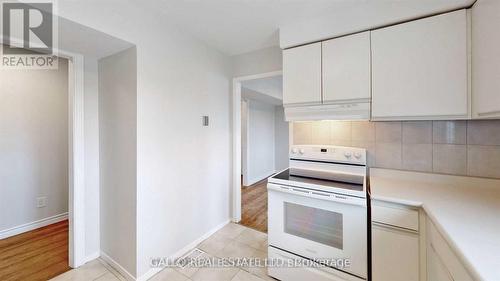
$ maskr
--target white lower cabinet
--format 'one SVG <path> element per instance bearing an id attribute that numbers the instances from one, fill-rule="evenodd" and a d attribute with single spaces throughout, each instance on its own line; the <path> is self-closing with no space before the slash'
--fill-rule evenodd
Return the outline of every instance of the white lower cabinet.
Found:
<path id="1" fill-rule="evenodd" d="M 472 281 L 474 280 L 446 241 L 431 221 L 427 220 L 426 228 L 427 232 L 427 281 L 445 281 L 449 280 L 456 281 Z"/>
<path id="2" fill-rule="evenodd" d="M 429 248 L 427 252 L 427 281 L 453 281 L 451 275 L 440 258 L 437 254 L 435 250 L 433 248 Z"/>
<path id="3" fill-rule="evenodd" d="M 397 281 L 399 280 L 414 281 L 419 281 L 419 238 L 418 233 L 391 227 L 387 227 L 372 223 L 372 281 Z"/>
<path id="4" fill-rule="evenodd" d="M 419 229 L 419 212 L 417 209 L 398 204 L 387 203 L 380 201 L 372 201 L 371 211 L 372 229 L 372 281 L 419 281 L 421 276 L 420 271 L 420 257 L 421 257 Z"/>

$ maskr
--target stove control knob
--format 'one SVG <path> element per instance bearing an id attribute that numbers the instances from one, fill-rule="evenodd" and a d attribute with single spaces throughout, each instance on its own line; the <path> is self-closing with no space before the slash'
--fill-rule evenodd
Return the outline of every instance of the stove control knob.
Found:
<path id="1" fill-rule="evenodd" d="M 292 148 L 291 152 L 292 154 L 296 154 L 298 152 L 297 148 Z"/>
<path id="2" fill-rule="evenodd" d="M 304 154 L 305 150 L 304 152 L 304 149 L 299 149 L 299 154 L 302 154 L 300 155 Z"/>
<path id="3" fill-rule="evenodd" d="M 362 155 L 360 154 L 362 153 L 356 152 L 354 155 L 354 156 L 356 159 L 360 159 Z"/>
<path id="4" fill-rule="evenodd" d="M 344 156 L 349 159 L 349 157 L 350 159 L 352 155 L 351 152 L 346 152 L 345 151 Z"/>

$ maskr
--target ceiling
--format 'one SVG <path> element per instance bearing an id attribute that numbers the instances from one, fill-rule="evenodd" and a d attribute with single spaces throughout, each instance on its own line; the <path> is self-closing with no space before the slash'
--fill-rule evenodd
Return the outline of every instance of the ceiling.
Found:
<path id="1" fill-rule="evenodd" d="M 58 17 L 58 47 L 63 50 L 70 50 L 73 52 L 97 59 L 102 58 L 121 51 L 134 46 L 133 44 L 96 30 L 61 17 Z"/>
<path id="2" fill-rule="evenodd" d="M 322 17 L 333 17 L 338 16 L 343 19 L 342 26 L 349 26 L 343 21 L 347 19 L 352 21 L 355 26 L 357 17 L 371 13 L 382 13 L 385 18 L 393 16 L 397 19 L 401 14 L 410 15 L 415 9 L 415 13 L 422 14 L 470 5 L 473 0 L 144 0 L 140 2 L 161 13 L 181 28 L 189 32 L 207 44 L 227 55 L 235 55 L 249 52 L 267 47 L 279 45 L 279 28 L 285 25 L 306 21 Z"/>

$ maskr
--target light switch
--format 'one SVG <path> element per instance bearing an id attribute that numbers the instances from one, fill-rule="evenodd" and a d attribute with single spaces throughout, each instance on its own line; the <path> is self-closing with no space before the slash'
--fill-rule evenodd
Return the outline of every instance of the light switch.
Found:
<path id="1" fill-rule="evenodd" d="M 209 116 L 202 116 L 202 125 L 205 126 L 209 126 Z"/>
<path id="2" fill-rule="evenodd" d="M 37 200 L 37 208 L 39 208 L 46 207 L 47 203 L 47 197 L 39 197 L 35 200 Z"/>

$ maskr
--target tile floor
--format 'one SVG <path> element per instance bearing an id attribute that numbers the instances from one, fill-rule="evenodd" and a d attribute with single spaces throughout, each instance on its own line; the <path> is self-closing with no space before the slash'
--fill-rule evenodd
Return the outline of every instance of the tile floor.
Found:
<path id="1" fill-rule="evenodd" d="M 250 258 L 263 258 L 267 257 L 267 234 L 233 223 L 230 223 L 198 245 L 197 248 L 204 252 L 199 256 L 214 258 L 214 259 L 243 257 Z M 266 268 L 262 267 L 223 267 L 215 268 L 203 267 L 199 268 L 187 266 L 183 268 L 166 268 L 154 276 L 149 280 L 156 281 L 184 281 L 188 280 L 197 281 L 251 281 L 274 280 L 268 276 Z M 80 281 L 94 280 L 99 281 L 109 281 L 126 280 L 122 276 L 105 262 L 99 259 L 90 262 L 79 268 L 67 272 L 50 280 L 57 281 L 75 280 Z"/>

